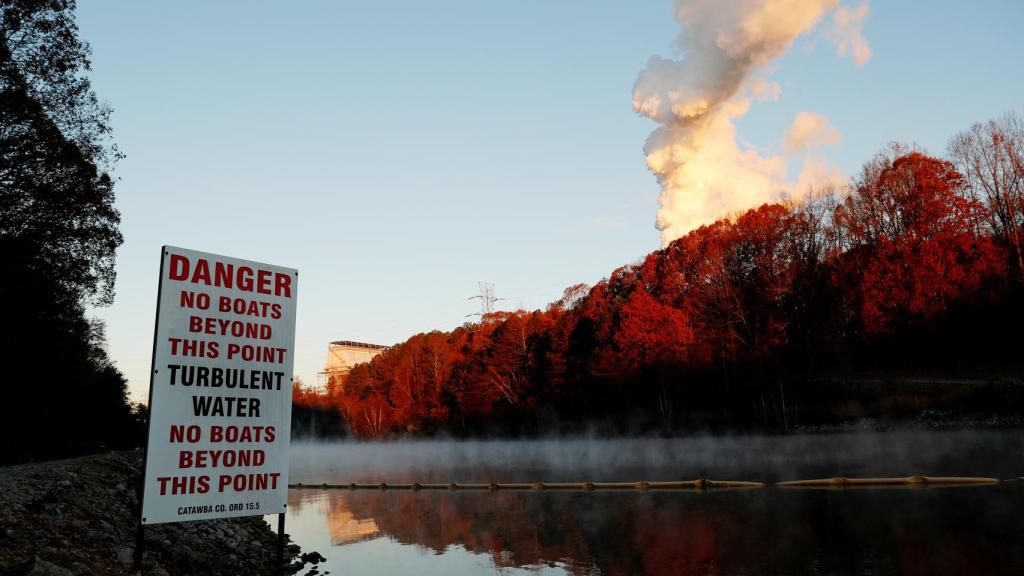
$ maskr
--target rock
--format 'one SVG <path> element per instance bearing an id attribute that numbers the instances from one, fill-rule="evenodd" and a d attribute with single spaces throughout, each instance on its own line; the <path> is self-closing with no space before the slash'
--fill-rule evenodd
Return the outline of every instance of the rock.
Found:
<path id="1" fill-rule="evenodd" d="M 73 572 L 68 569 L 42 559 L 38 557 L 36 557 L 33 567 L 25 576 L 75 576 Z"/>
<path id="2" fill-rule="evenodd" d="M 133 562 L 134 556 L 134 550 L 130 548 L 126 547 L 122 547 L 117 551 L 116 555 L 117 561 L 123 565 L 129 565 Z"/>
<path id="3" fill-rule="evenodd" d="M 326 560 L 327 559 L 318 553 L 318 552 L 314 551 L 309 553 L 303 554 L 299 557 L 303 563 L 317 564 Z"/>
<path id="4" fill-rule="evenodd" d="M 40 462 L 0 468 L 0 576 L 55 575 L 127 574 L 133 561 L 136 534 L 137 492 L 132 487 L 137 483 L 141 460 L 141 453 L 113 453 L 59 461 Z M 272 574 L 276 555 L 275 536 L 264 518 L 249 517 L 216 520 L 147 525 L 144 530 L 145 554 L 141 575 L 197 575 Z M 288 548 L 284 562 L 293 562 L 301 551 L 294 545 Z M 289 568 L 291 574 L 303 570 L 302 562 Z M 78 473 L 72 477 L 69 468 Z"/>
<path id="5" fill-rule="evenodd" d="M 43 515 L 49 518 L 53 518 L 59 515 L 59 508 L 57 503 L 53 502 L 46 502 L 41 505 L 40 510 L 41 515 Z"/>

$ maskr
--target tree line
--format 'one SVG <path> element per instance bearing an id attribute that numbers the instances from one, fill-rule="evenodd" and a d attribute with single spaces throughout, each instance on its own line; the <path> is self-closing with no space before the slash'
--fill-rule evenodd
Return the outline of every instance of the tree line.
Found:
<path id="1" fill-rule="evenodd" d="M 367 438 L 419 435 L 538 434 L 548 432 L 667 433 L 695 429 L 779 429 L 830 424 L 858 418 L 912 418 L 929 411 L 941 418 L 994 413 L 1017 418 L 1022 399 L 1019 353 L 1024 281 L 1021 229 L 1024 224 L 1024 122 L 1009 113 L 1000 119 L 978 124 L 952 138 L 946 159 L 894 143 L 870 160 L 847 186 L 813 190 L 803 201 L 764 205 L 698 228 L 638 262 L 621 267 L 594 286 L 574 285 L 544 310 L 499 312 L 453 330 L 416 334 L 318 392 L 297 388 L 293 397 L 298 409 L 340 414 L 353 434 Z"/>
<path id="2" fill-rule="evenodd" d="M 107 356 L 102 322 L 86 317 L 87 305 L 109 305 L 113 300 L 115 250 L 122 243 L 111 168 L 121 156 L 111 137 L 110 108 L 99 101 L 88 79 L 90 48 L 78 37 L 73 0 L 5 0 L 0 3 L 0 304 L 4 325 L 0 333 L 0 358 L 5 386 L 0 421 L 0 462 L 60 456 L 111 447 L 136 445 L 141 437 L 140 411 L 129 403 L 125 379 Z"/>

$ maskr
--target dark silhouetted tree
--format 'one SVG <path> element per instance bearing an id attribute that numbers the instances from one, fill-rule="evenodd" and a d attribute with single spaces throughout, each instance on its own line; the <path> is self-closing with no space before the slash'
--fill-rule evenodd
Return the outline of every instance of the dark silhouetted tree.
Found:
<path id="1" fill-rule="evenodd" d="M 73 2 L 53 0 L 8 0 L 0 3 L 0 255 L 0 300 L 5 308 L 6 329 L 0 333 L 0 362 L 10 369 L 9 380 L 20 383 L 3 406 L 23 414 L 35 410 L 47 416 L 33 419 L 3 417 L 3 459 L 15 459 L 68 451 L 70 441 L 96 446 L 133 441 L 121 425 L 131 419 L 124 378 L 105 356 L 101 326 L 85 319 L 85 304 L 110 304 L 113 298 L 115 250 L 122 242 L 109 169 L 120 155 L 109 139 L 109 109 L 99 103 L 87 79 L 89 47 L 77 37 Z"/>

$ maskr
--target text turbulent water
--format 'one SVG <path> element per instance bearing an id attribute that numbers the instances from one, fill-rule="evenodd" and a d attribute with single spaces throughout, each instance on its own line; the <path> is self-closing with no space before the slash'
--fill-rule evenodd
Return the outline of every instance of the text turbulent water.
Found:
<path id="1" fill-rule="evenodd" d="M 290 491 L 288 530 L 305 548 L 325 553 L 332 574 L 682 574 L 1017 574 L 1024 569 L 1024 484 L 1006 483 L 993 486 L 839 490 L 766 488 L 750 490 L 636 492 Z M 609 481 L 711 478 L 767 481 L 829 476 L 940 475 L 1021 476 L 1024 433 L 1006 430 L 978 432 L 899 432 L 795 436 L 627 440 L 579 440 L 512 442 L 415 442 L 388 444 L 303 444 L 293 447 L 292 480 L 303 483 Z"/>

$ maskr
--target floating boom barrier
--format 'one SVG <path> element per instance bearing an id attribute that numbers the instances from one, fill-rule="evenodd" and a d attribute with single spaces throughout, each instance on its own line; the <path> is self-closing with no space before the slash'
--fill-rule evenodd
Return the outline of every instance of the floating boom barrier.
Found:
<path id="1" fill-rule="evenodd" d="M 587 482 L 479 483 L 381 483 L 372 484 L 360 483 L 336 484 L 329 483 L 311 484 L 299 483 L 289 484 L 288 488 L 303 490 L 386 490 L 409 491 L 432 490 L 469 491 L 613 491 L 745 489 L 766 487 L 762 482 L 698 479 L 686 481 Z M 854 478 L 839 477 L 777 482 L 775 486 L 785 488 L 824 488 L 839 489 L 865 487 L 911 487 L 989 485 L 1001 483 L 1000 479 L 987 477 L 965 477 L 909 476 L 904 477 Z M 1006 481 L 1024 483 L 1024 477 L 1016 477 Z"/>
<path id="2" fill-rule="evenodd" d="M 995 478 L 981 477 L 943 477 L 921 476 L 910 476 L 906 477 L 858 478 L 837 477 L 825 479 L 797 480 L 793 481 L 777 482 L 776 486 L 788 488 L 815 487 L 840 488 L 855 487 L 904 486 L 937 486 L 998 484 L 1000 480 Z"/>
<path id="3" fill-rule="evenodd" d="M 305 484 L 301 483 L 289 484 L 289 488 L 302 489 L 336 490 L 340 489 L 357 490 L 473 490 L 481 491 L 526 490 L 596 491 L 655 490 L 704 490 L 713 489 L 760 488 L 766 486 L 759 482 L 710 480 L 706 479 L 698 479 L 689 481 L 659 481 L 615 482 L 585 482 L 571 483 L 565 482 L 547 483 L 543 482 L 525 483 L 398 483 L 361 484 L 357 483 L 343 484 Z"/>

